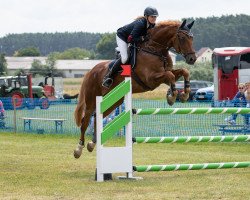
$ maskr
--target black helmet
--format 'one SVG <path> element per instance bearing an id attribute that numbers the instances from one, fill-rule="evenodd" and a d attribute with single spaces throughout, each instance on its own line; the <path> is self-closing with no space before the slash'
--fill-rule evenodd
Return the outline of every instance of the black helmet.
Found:
<path id="1" fill-rule="evenodd" d="M 144 16 L 158 16 L 158 12 L 156 8 L 152 7 L 147 7 L 144 11 Z"/>

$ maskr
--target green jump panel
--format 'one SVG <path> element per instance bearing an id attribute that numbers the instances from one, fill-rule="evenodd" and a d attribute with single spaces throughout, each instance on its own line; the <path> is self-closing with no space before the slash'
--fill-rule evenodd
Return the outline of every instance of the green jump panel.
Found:
<path id="1" fill-rule="evenodd" d="M 250 162 L 246 161 L 248 162 L 234 162 L 216 163 L 210 163 L 192 164 L 181 164 L 163 165 L 145 165 L 135 166 L 134 165 L 133 170 L 139 172 L 143 172 L 156 171 L 154 172 L 161 171 L 168 171 L 187 170 L 193 170 L 212 169 L 220 169 L 239 168 L 245 168 L 250 167 Z"/>
<path id="2" fill-rule="evenodd" d="M 189 136 L 171 137 L 137 137 L 133 138 L 133 142 L 140 143 L 183 143 L 202 142 L 246 142 L 250 141 L 250 135 L 238 135 L 234 136 Z"/>
<path id="3" fill-rule="evenodd" d="M 101 113 L 103 113 L 112 106 L 118 101 L 122 98 L 129 92 L 131 88 L 130 87 L 130 81 L 124 81 L 121 83 L 112 90 L 107 94 L 103 97 L 103 102 L 102 100 L 100 107 L 101 105 Z"/>
<path id="4" fill-rule="evenodd" d="M 113 120 L 107 125 L 106 126 L 103 131 L 101 135 L 101 144 L 103 144 L 108 140 L 124 126 L 128 124 L 130 121 L 130 111 L 126 112 L 124 111 Z"/>
<path id="5" fill-rule="evenodd" d="M 136 114 L 139 115 L 156 115 L 175 114 L 249 114 L 250 112 L 250 108 L 149 108 L 147 109 L 136 109 Z"/>

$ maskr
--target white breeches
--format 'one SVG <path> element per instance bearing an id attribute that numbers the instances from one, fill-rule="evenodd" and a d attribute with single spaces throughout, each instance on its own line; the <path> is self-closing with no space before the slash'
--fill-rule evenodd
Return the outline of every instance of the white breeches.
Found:
<path id="1" fill-rule="evenodd" d="M 117 44 L 119 48 L 121 56 L 121 60 L 122 64 L 125 64 L 127 62 L 128 58 L 128 44 L 121 39 L 116 35 L 116 38 Z"/>

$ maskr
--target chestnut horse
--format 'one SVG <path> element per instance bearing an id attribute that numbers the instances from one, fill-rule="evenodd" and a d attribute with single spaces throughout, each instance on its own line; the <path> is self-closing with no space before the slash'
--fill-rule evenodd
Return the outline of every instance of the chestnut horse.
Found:
<path id="1" fill-rule="evenodd" d="M 193 64 L 196 60 L 195 52 L 192 45 L 193 41 L 193 36 L 190 30 L 194 22 L 187 24 L 185 19 L 182 23 L 174 21 L 166 21 L 158 23 L 155 28 L 148 30 L 148 41 L 145 42 L 136 47 L 137 55 L 135 68 L 132 71 L 132 93 L 140 93 L 153 90 L 163 83 L 169 85 L 171 91 L 167 98 L 168 103 L 171 105 L 176 101 L 177 94 L 178 92 L 175 87 L 175 83 L 182 75 L 184 78 L 184 92 L 180 94 L 180 99 L 183 103 L 188 99 L 190 90 L 189 73 L 186 69 L 178 69 L 174 70 L 172 61 L 168 51 L 170 48 L 174 48 L 176 52 L 184 56 L 186 63 Z M 75 118 L 77 126 L 80 126 L 81 132 L 80 142 L 74 152 L 75 159 L 81 156 L 84 145 L 85 137 L 85 132 L 89 124 L 90 119 L 96 108 L 96 96 L 103 96 L 125 79 L 119 74 L 116 75 L 112 87 L 109 89 L 103 87 L 102 82 L 103 78 L 107 72 L 110 61 L 102 62 L 98 64 L 89 72 L 85 76 L 81 86 L 78 104 L 75 111 Z M 94 131 L 94 136 L 92 141 L 88 143 L 87 148 L 90 153 L 94 149 L 96 141 L 96 131 Z M 104 117 L 111 113 L 113 109 L 122 103 L 123 99 L 122 99 L 104 113 Z"/>

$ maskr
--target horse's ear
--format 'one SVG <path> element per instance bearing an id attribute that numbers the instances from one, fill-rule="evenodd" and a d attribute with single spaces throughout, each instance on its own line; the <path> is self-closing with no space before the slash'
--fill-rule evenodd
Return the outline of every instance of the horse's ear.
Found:
<path id="1" fill-rule="evenodd" d="M 195 21 L 194 20 L 186 26 L 189 27 L 187 28 L 191 29 Z"/>
<path id="2" fill-rule="evenodd" d="M 180 29 L 184 27 L 186 23 L 186 18 L 182 23 L 180 27 Z"/>

